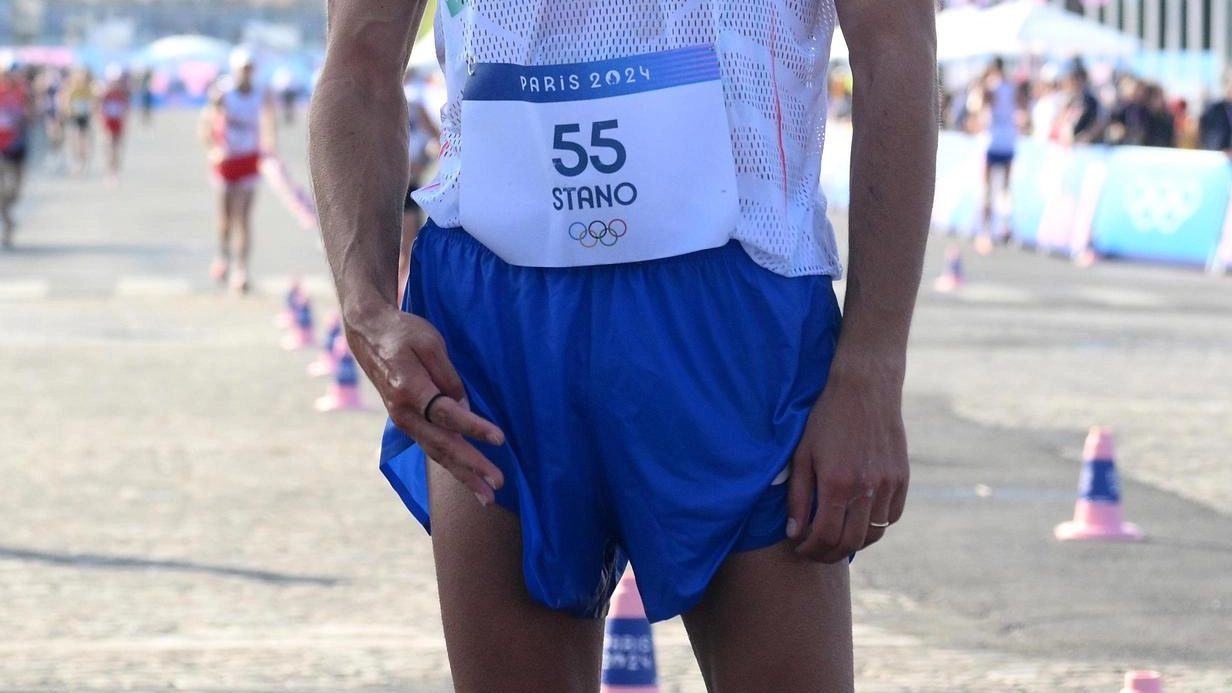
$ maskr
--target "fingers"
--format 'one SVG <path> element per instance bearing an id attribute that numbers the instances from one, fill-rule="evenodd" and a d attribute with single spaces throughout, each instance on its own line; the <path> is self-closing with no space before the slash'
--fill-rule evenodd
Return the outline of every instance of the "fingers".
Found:
<path id="1" fill-rule="evenodd" d="M 498 446 L 503 445 L 505 439 L 502 431 L 492 423 L 472 412 L 460 402 L 445 395 L 432 402 L 427 422 L 469 438 L 483 441 L 491 445 Z"/>
<path id="2" fill-rule="evenodd" d="M 460 435 L 426 423 L 416 427 L 415 440 L 424 450 L 428 457 L 446 469 L 480 498 L 485 505 L 495 501 L 494 491 L 504 486 L 504 479 L 502 471 Z"/>
<path id="3" fill-rule="evenodd" d="M 380 391 L 393 423 L 421 446 L 429 458 L 443 467 L 475 494 L 478 500 L 485 505 L 495 502 L 495 490 L 503 487 L 504 478 L 500 469 L 483 455 L 467 438 L 497 446 L 505 444 L 505 436 L 497 426 L 471 411 L 465 400 L 466 393 L 461 379 L 447 356 L 444 341 L 438 332 L 422 318 L 398 313 L 397 322 L 381 324 L 382 332 L 355 342 L 366 347 L 359 350 L 366 371 L 377 376 L 372 379 Z M 431 402 L 430 419 L 425 414 L 425 407 Z"/>
<path id="4" fill-rule="evenodd" d="M 411 341 L 412 349 L 429 378 L 436 387 L 436 391 L 429 393 L 427 398 L 421 401 L 420 406 L 426 405 L 429 399 L 439 391 L 456 400 L 462 400 L 466 394 L 462 381 L 448 358 L 444 340 L 434 328 L 418 331 Z"/>
<path id="5" fill-rule="evenodd" d="M 886 525 L 890 524 L 891 508 L 897 495 L 893 491 L 893 489 L 883 486 L 875 495 L 872 501 L 864 544 L 861 548 L 866 548 L 879 540 L 884 536 L 887 529 Z"/>
<path id="6" fill-rule="evenodd" d="M 891 524 L 896 523 L 901 519 L 905 510 L 905 505 L 909 487 L 909 474 L 897 486 L 893 494 L 886 520 Z"/>
<path id="7" fill-rule="evenodd" d="M 788 504 L 788 519 L 786 533 L 789 539 L 797 539 L 801 537 L 809 522 L 816 491 L 814 471 L 807 456 L 799 453 L 792 460 L 792 469 L 789 479 Z"/>
<path id="8" fill-rule="evenodd" d="M 843 484 L 821 478 L 816 484 L 817 502 L 816 513 L 803 540 L 796 549 L 797 554 L 817 561 L 832 562 L 824 560 L 840 547 L 848 506 L 848 493 L 842 489 Z"/>
<path id="9" fill-rule="evenodd" d="M 408 368 L 404 367 L 390 377 L 387 390 L 382 392 L 388 410 L 398 427 L 418 441 L 421 426 L 433 427 L 498 446 L 505 443 L 504 434 L 496 425 L 474 413 L 465 404 L 465 388 L 443 351 L 443 343 L 435 331 L 430 331 L 430 337 L 419 337 Z M 436 361 L 436 376 L 424 358 Z"/>
<path id="10" fill-rule="evenodd" d="M 886 528 L 873 525 L 891 523 L 898 519 L 906 494 L 906 486 L 884 479 L 875 489 L 841 474 L 818 478 L 809 464 L 795 466 L 792 476 L 808 477 L 809 485 L 800 487 L 794 482 L 790 490 L 788 503 L 789 523 L 796 518 L 798 512 L 807 512 L 814 491 L 818 500 L 815 513 L 805 532 L 798 532 L 794 538 L 801 539 L 795 551 L 803 557 L 825 563 L 835 563 L 880 540 L 886 532 Z"/>
<path id="11" fill-rule="evenodd" d="M 835 548 L 823 555 L 821 559 L 822 563 L 834 563 L 846 559 L 852 554 L 863 548 L 866 544 L 866 537 L 870 528 L 869 519 L 874 496 L 871 491 L 847 506 L 844 523 L 838 544 Z"/>

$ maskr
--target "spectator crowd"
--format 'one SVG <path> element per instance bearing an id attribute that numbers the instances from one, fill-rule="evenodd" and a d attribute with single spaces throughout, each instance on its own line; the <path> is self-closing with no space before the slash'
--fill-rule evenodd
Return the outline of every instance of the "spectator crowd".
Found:
<path id="1" fill-rule="evenodd" d="M 1228 77 L 1224 96 L 1197 109 L 1184 98 L 1170 98 L 1162 85 L 1127 73 L 1114 74 L 1101 84 L 1094 84 L 1082 61 L 1076 61 L 1064 70 L 1046 64 L 1032 80 L 1021 72 L 1012 76 L 1017 92 L 1016 117 L 1020 133 L 1038 140 L 1069 144 L 1076 143 L 1219 150 L 1232 154 L 1232 74 Z M 976 134 L 986 132 L 989 91 L 986 86 L 990 74 L 997 69 L 995 65 L 965 88 L 945 95 L 943 117 L 947 129 Z"/>

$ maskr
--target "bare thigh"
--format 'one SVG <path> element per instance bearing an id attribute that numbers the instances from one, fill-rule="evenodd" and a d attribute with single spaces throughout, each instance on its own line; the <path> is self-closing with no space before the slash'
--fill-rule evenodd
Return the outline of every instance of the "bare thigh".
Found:
<path id="1" fill-rule="evenodd" d="M 238 187 L 229 192 L 230 198 L 230 213 L 233 221 L 243 229 L 248 228 L 255 195 L 255 187 Z"/>
<path id="2" fill-rule="evenodd" d="M 6 201 L 9 195 L 15 196 L 17 191 L 20 178 L 14 163 L 0 157 L 0 200 Z"/>
<path id="3" fill-rule="evenodd" d="M 457 693 L 593 693 L 599 686 L 603 621 L 577 619 L 538 605 L 529 597 L 521 568 L 521 538 L 517 517 L 500 507 L 480 507 L 472 493 L 439 466 L 429 462 L 429 480 L 434 552 L 446 646 Z"/>
<path id="4" fill-rule="evenodd" d="M 758 551 L 732 554 L 718 571 L 699 605 L 682 616 L 709 691 L 713 693 L 759 693 L 765 691 L 790 691 L 794 693 L 850 693 L 854 688 L 849 570 L 846 563 L 827 565 L 797 559 L 789 541 Z"/>
<path id="5" fill-rule="evenodd" d="M 233 194 L 229 187 L 220 183 L 219 186 L 216 199 L 218 203 L 219 219 L 221 228 L 227 229 L 231 222 L 233 202 L 232 203 Z"/>

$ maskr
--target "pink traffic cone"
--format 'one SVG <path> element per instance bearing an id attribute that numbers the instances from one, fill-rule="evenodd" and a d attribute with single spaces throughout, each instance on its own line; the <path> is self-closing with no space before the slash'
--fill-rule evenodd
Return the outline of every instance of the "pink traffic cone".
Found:
<path id="1" fill-rule="evenodd" d="M 1126 673 L 1125 677 L 1124 686 L 1120 693 L 1163 693 L 1161 678 L 1159 673 L 1154 671 L 1132 671 Z"/>
<path id="2" fill-rule="evenodd" d="M 281 341 L 282 348 L 289 351 L 298 350 L 313 346 L 315 342 L 313 331 L 314 325 L 310 299 L 305 294 L 296 306 L 294 320 L 289 332 Z"/>
<path id="3" fill-rule="evenodd" d="M 304 295 L 299 278 L 294 278 L 291 282 L 286 296 L 284 309 L 273 318 L 273 325 L 279 329 L 288 329 L 294 325 L 296 307 L 300 302 Z"/>
<path id="4" fill-rule="evenodd" d="M 307 373 L 312 377 L 321 377 L 333 374 L 336 368 L 336 359 L 334 351 L 342 332 L 340 316 L 335 312 L 326 324 L 326 330 L 321 349 L 317 359 L 310 363 L 307 368 Z"/>
<path id="5" fill-rule="evenodd" d="M 960 288 L 964 281 L 963 277 L 962 258 L 961 249 L 955 244 L 946 249 L 946 264 L 944 272 L 934 281 L 933 288 L 939 292 L 950 292 Z"/>
<path id="6" fill-rule="evenodd" d="M 1092 427 L 1086 439 L 1084 447 L 1084 464 L 1079 483 L 1079 497 L 1075 507 L 1074 520 L 1058 525 L 1053 531 L 1058 540 L 1098 540 L 1135 541 L 1142 538 L 1142 531 L 1136 526 L 1123 520 L 1111 432 L 1104 428 Z"/>
<path id="7" fill-rule="evenodd" d="M 605 629 L 601 693 L 659 693 L 652 635 L 632 570 L 626 570 L 613 595 Z"/>
<path id="8" fill-rule="evenodd" d="M 327 390 L 326 394 L 315 401 L 315 408 L 321 412 L 353 410 L 361 410 L 365 408 L 360 398 L 358 368 L 344 337 L 340 336 L 336 341 L 334 353 L 335 363 L 334 381 Z"/>

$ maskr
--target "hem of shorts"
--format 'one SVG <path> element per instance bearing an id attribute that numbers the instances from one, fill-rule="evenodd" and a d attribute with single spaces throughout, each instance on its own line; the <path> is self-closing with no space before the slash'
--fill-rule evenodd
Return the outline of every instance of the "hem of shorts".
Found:
<path id="1" fill-rule="evenodd" d="M 430 510 L 425 504 L 421 504 L 388 459 L 378 465 L 381 472 L 405 507 L 428 535 L 432 535 Z M 555 606 L 527 587 L 527 592 L 533 601 L 545 608 L 564 613 L 574 618 L 590 620 L 599 620 L 603 618 L 605 610 L 601 606 L 591 605 L 581 607 Z M 502 501 L 498 493 L 496 505 L 518 519 L 519 528 L 521 532 L 521 514 L 512 502 Z M 413 463 L 426 465 L 430 462 L 425 452 L 415 443 L 399 454 L 403 455 L 413 450 L 418 459 Z M 524 581 L 529 584 L 526 567 L 526 554 L 524 548 L 521 558 L 521 569 Z"/>
<path id="2" fill-rule="evenodd" d="M 254 188 L 258 186 L 262 177 L 260 173 L 255 174 L 234 180 L 228 180 L 215 173 L 211 173 L 211 181 L 218 187 L 224 189 L 241 189 Z"/>

